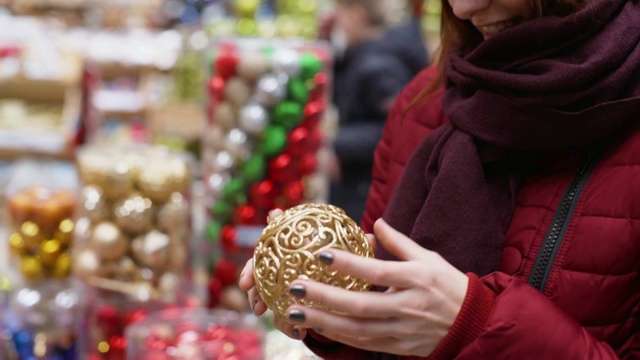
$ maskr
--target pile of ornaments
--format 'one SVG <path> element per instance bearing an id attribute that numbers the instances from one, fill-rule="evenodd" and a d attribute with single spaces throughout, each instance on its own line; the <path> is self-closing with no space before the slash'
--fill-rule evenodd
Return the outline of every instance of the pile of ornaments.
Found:
<path id="1" fill-rule="evenodd" d="M 318 152 L 325 142 L 321 124 L 327 103 L 327 88 L 329 80 L 327 65 L 331 61 L 329 51 L 320 45 L 300 42 L 251 40 L 220 42 L 213 53 L 211 65 L 212 74 L 209 80 L 209 125 L 204 136 L 203 166 L 210 222 L 206 229 L 206 236 L 215 249 L 220 249 L 225 260 L 222 267 L 214 264 L 214 272 L 210 282 L 210 307 L 218 305 L 220 294 L 226 286 L 235 283 L 237 270 L 250 258 L 270 210 L 277 208 L 286 209 L 303 203 L 316 201 L 324 180 L 318 169 Z"/>
<path id="2" fill-rule="evenodd" d="M 222 310 L 207 311 L 202 309 L 170 309 L 152 314 L 145 319 L 130 326 L 126 329 L 127 359 L 144 360 L 264 360 L 263 339 L 265 331 L 263 326 L 255 316 Z"/>
<path id="3" fill-rule="evenodd" d="M 150 146 L 104 147 L 85 148 L 78 154 L 77 165 L 82 185 L 77 208 L 78 216 L 76 224 L 76 249 L 74 253 L 74 272 L 86 286 L 88 293 L 87 297 L 105 298 L 109 299 L 105 306 L 124 311 L 135 304 L 146 309 L 154 303 L 179 304 L 190 293 L 189 260 L 191 232 L 190 219 L 190 188 L 192 177 L 192 160 L 182 154 L 172 153 L 162 148 Z M 90 337 L 86 342 L 91 348 L 84 351 L 106 359 L 120 359 L 123 352 L 123 326 L 112 332 L 106 332 L 99 321 L 88 320 L 90 328 L 85 333 Z M 88 313 L 99 313 L 89 308 Z"/>
<path id="4" fill-rule="evenodd" d="M 2 324 L 5 330 L 1 355 L 8 359 L 15 358 L 26 359 L 35 358 L 51 360 L 74 360 L 75 348 L 75 338 L 73 330 L 79 295 L 71 286 L 69 279 L 72 264 L 71 253 L 74 226 L 73 215 L 75 204 L 75 192 L 70 189 L 55 189 L 43 186 L 32 186 L 18 190 L 8 196 L 9 223 L 10 233 L 8 240 L 12 267 L 18 277 L 9 297 L 9 307 Z"/>

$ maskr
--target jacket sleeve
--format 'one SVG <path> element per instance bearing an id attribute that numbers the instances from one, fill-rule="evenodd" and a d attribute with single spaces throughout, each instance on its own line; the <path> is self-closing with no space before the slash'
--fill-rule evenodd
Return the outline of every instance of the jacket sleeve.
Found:
<path id="1" fill-rule="evenodd" d="M 485 287 L 496 294 L 491 305 L 492 309 L 482 329 L 465 326 L 466 322 L 473 322 L 475 314 L 461 312 L 451 330 L 436 350 L 448 347 L 453 343 L 462 344 L 464 339 L 473 339 L 456 351 L 447 355 L 442 352 L 432 355 L 429 360 L 454 358 L 459 360 L 476 359 L 588 359 L 592 360 L 617 359 L 640 359 L 640 334 L 629 340 L 631 344 L 625 354 L 616 354 L 609 344 L 598 341 L 573 318 L 560 309 L 547 297 L 521 280 L 503 273 L 493 273 L 481 279 Z M 469 302 L 485 302 L 486 307 L 486 301 L 476 297 Z"/>

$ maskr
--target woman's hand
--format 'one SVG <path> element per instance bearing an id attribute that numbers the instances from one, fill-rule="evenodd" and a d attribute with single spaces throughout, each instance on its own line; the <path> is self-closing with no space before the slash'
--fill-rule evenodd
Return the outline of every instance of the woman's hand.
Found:
<path id="1" fill-rule="evenodd" d="M 468 285 L 468 277 L 452 266 L 436 253 L 423 248 L 407 237 L 392 228 L 382 220 L 378 220 L 373 228 L 378 241 L 401 261 L 385 261 L 363 257 L 333 249 L 321 253 L 318 258 L 331 269 L 364 279 L 373 284 L 389 287 L 386 292 L 354 292 L 317 282 L 297 280 L 292 283 L 290 290 L 292 294 L 326 306 L 333 311 L 327 311 L 295 305 L 289 308 L 287 314 L 292 322 L 306 328 L 312 328 L 328 338 L 360 349 L 403 355 L 429 356 L 445 336 L 457 317 L 465 297 Z"/>
<path id="2" fill-rule="evenodd" d="M 249 303 L 254 313 L 259 316 L 265 313 L 267 309 L 265 304 L 260 298 L 258 293 L 254 286 L 253 267 L 253 259 L 249 259 L 241 273 L 239 280 L 239 288 L 248 294 Z M 303 327 L 295 326 L 285 320 L 276 317 L 274 320 L 274 325 L 285 334 L 294 339 L 303 339 L 306 335 L 306 331 Z M 267 221 L 270 222 L 282 215 L 283 211 L 281 210 L 273 210 L 269 212 Z"/>

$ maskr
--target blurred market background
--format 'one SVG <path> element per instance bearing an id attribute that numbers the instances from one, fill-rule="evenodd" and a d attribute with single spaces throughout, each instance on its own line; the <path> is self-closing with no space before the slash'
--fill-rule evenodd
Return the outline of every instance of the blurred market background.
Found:
<path id="1" fill-rule="evenodd" d="M 327 27 L 335 4 L 330 0 L 0 0 L 0 334 L 0 359 L 232 359 L 315 359 L 305 348 L 273 330 L 268 320 L 232 315 L 247 313 L 246 299 L 235 286 L 239 269 L 250 254 L 270 209 L 291 207 L 304 202 L 326 202 L 327 178 L 324 156 L 324 145 L 335 135 L 338 119 L 330 94 L 334 56 Z M 389 0 L 390 20 L 395 24 L 418 21 L 430 54 L 437 50 L 440 0 Z M 217 348 L 220 357 L 197 355 L 195 343 Z M 175 334 L 175 327 L 191 323 L 193 328 Z M 198 312 L 206 308 L 230 311 L 222 313 Z M 203 333 L 185 340 L 198 326 Z M 156 328 L 158 323 L 174 324 L 173 328 Z M 178 351 L 192 355 L 172 358 Z M 265 76 L 266 67 L 279 70 Z M 176 315 L 177 308 L 194 309 Z M 228 329 L 244 331 L 240 337 Z M 166 311 L 154 318 L 154 310 Z"/>

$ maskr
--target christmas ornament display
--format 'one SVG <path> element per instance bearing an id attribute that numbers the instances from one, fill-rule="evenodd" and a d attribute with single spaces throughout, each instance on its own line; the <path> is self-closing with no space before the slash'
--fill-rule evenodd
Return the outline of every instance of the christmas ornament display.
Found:
<path id="1" fill-rule="evenodd" d="M 141 302 L 133 301 L 129 298 L 120 294 L 108 293 L 100 291 L 87 293 L 88 301 L 83 310 L 82 336 L 79 342 L 80 352 L 84 359 L 99 360 L 127 360 L 127 340 L 125 334 L 126 328 L 142 321 L 153 313 L 170 309 L 177 309 L 177 306 L 162 302 L 151 301 Z"/>
<path id="2" fill-rule="evenodd" d="M 320 44 L 281 40 L 261 41 L 236 39 L 217 43 L 210 56 L 212 73 L 209 82 L 209 122 L 203 137 L 203 172 L 208 200 L 209 218 L 206 235 L 216 256 L 219 250 L 223 259 L 240 268 L 251 257 L 256 243 L 265 224 L 268 212 L 276 207 L 284 209 L 304 203 L 324 200 L 308 196 L 322 193 L 306 187 L 320 185 L 309 180 L 319 173 L 317 156 L 324 140 L 321 122 L 327 104 L 330 52 Z M 217 258 L 211 264 L 213 276 L 210 285 L 211 306 L 219 305 L 219 298 L 226 286 L 233 285 L 235 281 L 221 281 L 216 274 Z M 235 85 L 239 81 L 248 86 L 249 93 Z M 240 98 L 244 99 L 243 103 L 236 102 Z"/>
<path id="3" fill-rule="evenodd" d="M 257 318 L 251 315 L 222 310 L 209 311 L 201 309 L 172 309 L 154 313 L 144 319 L 128 327 L 126 331 L 127 359 L 132 360 L 176 360 L 180 359 L 199 360 L 260 360 L 264 358 L 263 341 L 265 330 Z"/>
<path id="4" fill-rule="evenodd" d="M 26 286 L 15 289 L 10 296 L 9 307 L 4 319 L 4 336 L 2 340 L 4 348 L 0 353 L 5 359 L 77 360 L 76 347 L 75 324 L 80 296 L 76 289 L 72 287 L 70 282 L 46 280 L 35 286 Z"/>
<path id="5" fill-rule="evenodd" d="M 187 269 L 190 233 L 190 206 L 189 191 L 192 171 L 190 159 L 182 154 L 172 153 L 157 147 L 137 146 L 133 147 L 95 147 L 83 149 L 77 158 L 78 171 L 83 185 L 79 202 L 76 233 L 78 238 L 74 259 L 75 273 L 83 282 L 91 287 L 121 293 L 140 301 L 175 298 Z"/>
<path id="6" fill-rule="evenodd" d="M 26 281 L 33 283 L 46 278 L 62 279 L 68 277 L 71 272 L 70 248 L 72 244 L 74 224 L 73 213 L 76 201 L 74 191 L 70 189 L 56 189 L 38 185 L 21 190 L 9 196 L 8 201 L 9 219 L 11 232 L 8 241 L 12 258 L 12 262 Z"/>
<path id="7" fill-rule="evenodd" d="M 341 209 L 332 205 L 316 204 L 305 204 L 288 209 L 279 217 L 273 220 L 263 231 L 254 253 L 254 279 L 256 288 L 266 306 L 285 320 L 287 307 L 297 303 L 314 306 L 314 304 L 289 294 L 290 283 L 299 278 L 310 279 L 354 291 L 367 291 L 370 285 L 363 280 L 329 270 L 317 260 L 317 255 L 328 248 L 336 248 L 367 257 L 373 257 L 373 250 L 361 228 Z"/>

